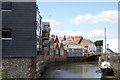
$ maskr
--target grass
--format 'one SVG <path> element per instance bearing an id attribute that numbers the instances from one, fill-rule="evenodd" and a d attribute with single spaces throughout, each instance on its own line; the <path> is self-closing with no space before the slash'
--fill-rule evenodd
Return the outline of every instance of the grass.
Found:
<path id="1" fill-rule="evenodd" d="M 120 79 L 120 69 L 114 69 L 113 68 L 115 77 L 119 77 Z"/>

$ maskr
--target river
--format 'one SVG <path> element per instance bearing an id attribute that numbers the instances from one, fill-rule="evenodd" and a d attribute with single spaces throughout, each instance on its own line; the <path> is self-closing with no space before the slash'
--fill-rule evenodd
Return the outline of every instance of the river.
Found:
<path id="1" fill-rule="evenodd" d="M 98 73 L 95 71 L 99 70 L 99 67 L 95 64 L 81 63 L 83 64 L 79 63 L 69 63 L 71 64 L 59 65 L 61 66 L 52 67 L 48 69 L 47 70 L 45 74 L 44 72 L 43 78 L 101 78 L 102 74 L 101 76 L 101 73 Z"/>

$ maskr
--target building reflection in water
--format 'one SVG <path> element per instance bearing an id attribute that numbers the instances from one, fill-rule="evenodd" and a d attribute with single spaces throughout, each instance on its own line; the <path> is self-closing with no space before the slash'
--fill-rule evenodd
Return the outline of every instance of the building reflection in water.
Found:
<path id="1" fill-rule="evenodd" d="M 97 69 L 98 71 L 99 69 L 96 65 L 88 64 L 76 64 L 78 65 L 72 64 L 74 65 L 66 65 L 58 67 L 54 69 L 52 69 L 46 72 L 48 73 L 45 74 L 45 78 L 101 78 L 101 73 L 96 73 Z"/>

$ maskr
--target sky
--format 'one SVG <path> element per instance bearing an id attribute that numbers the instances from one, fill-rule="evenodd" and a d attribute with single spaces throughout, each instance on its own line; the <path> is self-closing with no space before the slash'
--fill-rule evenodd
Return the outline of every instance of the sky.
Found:
<path id="1" fill-rule="evenodd" d="M 48 21 L 50 21 L 51 29 L 51 34 L 54 34 L 59 36 L 60 37 L 65 35 L 68 36 L 82 36 L 87 39 L 96 40 L 103 39 L 104 37 L 104 30 L 106 27 L 107 33 L 107 39 L 113 39 L 117 38 L 118 34 L 118 12 L 117 14 L 118 8 L 118 3 L 116 2 L 38 2 L 38 6 L 40 11 L 40 15 L 42 16 L 42 20 L 43 22 Z"/>

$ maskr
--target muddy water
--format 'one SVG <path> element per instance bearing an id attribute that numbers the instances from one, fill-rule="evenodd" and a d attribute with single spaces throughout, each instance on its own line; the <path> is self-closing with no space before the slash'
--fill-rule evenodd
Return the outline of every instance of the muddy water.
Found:
<path id="1" fill-rule="evenodd" d="M 72 64 L 68 64 L 61 66 L 63 65 L 59 66 L 56 67 L 52 68 L 51 68 L 46 71 L 46 73 L 44 73 L 43 78 L 101 78 L 101 73 L 97 73 L 96 71 L 100 69 L 96 66 L 98 65 L 92 64 L 86 64 L 76 63 L 78 64 L 70 63 Z"/>

